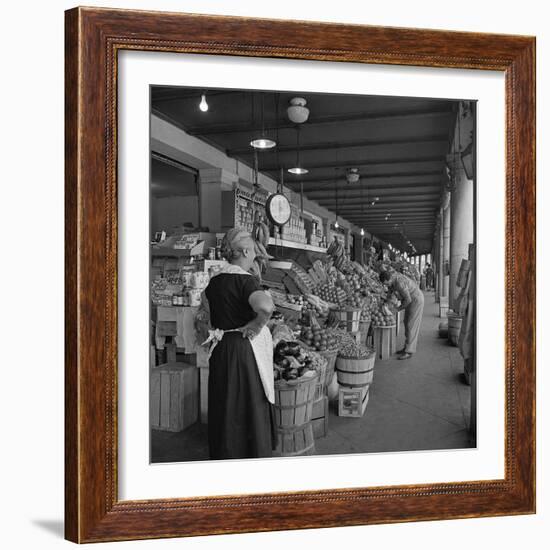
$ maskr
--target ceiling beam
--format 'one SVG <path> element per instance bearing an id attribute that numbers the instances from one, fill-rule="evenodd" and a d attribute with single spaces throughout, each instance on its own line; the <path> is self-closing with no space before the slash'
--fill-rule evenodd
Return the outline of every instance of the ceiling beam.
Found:
<path id="1" fill-rule="evenodd" d="M 370 226 L 385 227 L 390 228 L 394 231 L 400 232 L 406 229 L 419 228 L 432 227 L 435 225 L 435 221 L 430 219 L 424 218 L 416 219 L 412 219 L 407 223 L 403 226 L 399 221 L 398 223 L 399 227 L 395 228 L 394 226 L 396 222 L 379 220 L 374 220 L 360 216 L 351 216 L 351 219 L 356 220 L 360 220 L 363 222 L 368 222 Z"/>
<path id="2" fill-rule="evenodd" d="M 439 203 L 439 200 L 431 201 L 406 201 L 402 202 L 398 199 L 394 201 L 388 201 L 376 203 L 376 205 L 369 208 L 364 207 L 359 202 L 346 204 L 339 200 L 338 203 L 325 200 L 319 201 L 314 201 L 325 207 L 331 206 L 338 207 L 338 211 L 350 211 L 355 210 L 359 212 L 364 211 L 368 213 L 374 209 L 383 211 L 380 214 L 385 215 L 393 209 L 404 207 L 405 212 L 416 209 L 422 209 L 428 211 L 432 211 L 436 209 Z"/>
<path id="3" fill-rule="evenodd" d="M 356 220 L 356 222 L 361 223 L 368 229 L 374 231 L 384 231 L 388 234 L 395 235 L 400 235 L 401 231 L 398 229 L 392 229 L 385 226 L 376 225 L 368 223 L 361 222 L 361 220 Z M 433 226 L 419 226 L 412 229 L 408 229 L 405 234 L 409 237 L 415 235 L 421 235 L 432 234 Z"/>
<path id="4" fill-rule="evenodd" d="M 349 113 L 320 116 L 311 116 L 307 122 L 307 127 L 324 124 L 333 124 L 345 122 L 355 122 L 379 120 L 409 119 L 448 116 L 452 114 L 452 110 L 448 108 L 428 109 L 400 110 L 384 112 L 358 113 Z M 185 129 L 188 134 L 196 136 L 229 134 L 238 133 L 254 133 L 263 131 L 270 131 L 278 129 L 294 129 L 296 125 L 285 118 L 281 120 L 265 120 L 263 129 L 260 122 L 256 123 L 252 123 L 248 122 L 206 125 L 198 127 L 190 127 Z M 156 105 L 154 110 L 163 112 Z"/>
<path id="5" fill-rule="evenodd" d="M 378 179 L 382 180 L 391 178 L 412 177 L 427 177 L 432 176 L 442 177 L 443 173 L 442 169 L 438 169 L 434 170 L 412 171 L 403 171 L 375 174 L 361 174 L 360 181 L 374 179 Z M 347 182 L 342 180 L 343 175 L 338 178 L 332 176 L 329 178 L 317 178 L 313 177 L 305 178 L 295 181 L 291 181 L 287 182 L 289 185 L 302 183 L 310 189 L 314 189 L 314 184 L 333 183 L 341 183 L 348 186 Z M 384 185 L 402 185 L 400 184 L 381 184 Z"/>
<path id="6" fill-rule="evenodd" d="M 410 231 L 417 231 L 432 230 L 436 225 L 428 223 L 423 224 L 413 225 L 409 225 L 404 228 L 395 228 L 389 223 L 383 224 L 379 223 L 375 223 L 371 220 L 363 219 L 359 217 L 348 219 L 347 217 L 348 221 L 368 227 L 379 229 L 383 229 L 393 234 L 398 234 L 402 232 L 406 233 Z"/>
<path id="7" fill-rule="evenodd" d="M 367 215 L 364 215 L 358 212 L 346 212 L 344 216 L 354 219 L 359 219 L 367 221 L 373 224 L 376 223 L 381 224 L 385 222 L 390 225 L 398 224 L 400 227 L 404 223 L 409 223 L 422 221 L 423 222 L 430 222 L 436 219 L 434 215 L 433 219 L 431 214 L 421 213 L 412 215 L 402 214 L 393 215 L 390 219 L 386 220 L 383 218 L 374 218 Z"/>
<path id="8" fill-rule="evenodd" d="M 337 150 L 342 149 L 361 148 L 366 147 L 404 145 L 426 143 L 448 143 L 448 134 L 434 134 L 432 135 L 403 138 L 397 137 L 383 139 L 374 139 L 355 141 L 347 141 L 315 143 L 300 145 L 299 152 L 310 151 Z M 251 146 L 227 149 L 228 156 L 253 156 L 254 150 Z M 276 150 L 280 153 L 295 153 L 298 149 L 294 143 L 290 145 L 278 145 Z"/>
<path id="9" fill-rule="evenodd" d="M 402 189 L 396 189 L 391 192 L 387 192 L 384 190 L 373 191 L 372 189 L 369 190 L 368 197 L 364 191 L 351 190 L 338 195 L 339 203 L 341 198 L 344 200 L 354 200 L 359 199 L 366 204 L 368 204 L 373 201 L 375 196 L 379 196 L 381 201 L 384 198 L 399 197 L 403 199 L 407 197 L 434 197 L 439 199 L 441 193 L 439 187 L 434 187 L 433 189 L 421 191 L 412 191 L 406 192 Z M 304 190 L 308 198 L 316 201 L 335 197 L 335 191 L 331 190 L 312 192 Z"/>
<path id="10" fill-rule="evenodd" d="M 356 191 L 361 191 L 366 195 L 371 196 L 375 196 L 385 191 L 398 190 L 407 190 L 414 191 L 415 189 L 434 190 L 442 190 L 442 185 L 441 180 L 437 181 L 432 181 L 422 182 L 416 181 L 412 182 L 376 184 L 355 185 L 351 185 L 341 181 L 337 182 L 334 180 L 330 182 L 334 185 L 324 184 L 325 185 L 310 186 L 303 182 L 303 188 L 305 193 L 315 193 L 319 192 L 334 193 L 336 187 L 339 192 Z M 296 191 L 300 191 L 300 182 L 285 182 L 285 185 Z"/>
<path id="11" fill-rule="evenodd" d="M 328 168 L 346 168 L 351 166 L 359 168 L 365 166 L 389 165 L 404 164 L 429 163 L 432 162 L 445 163 L 445 155 L 431 155 L 422 157 L 417 156 L 393 158 L 373 160 L 371 159 L 363 159 L 352 161 L 331 161 L 314 164 L 308 164 L 303 166 L 309 170 Z M 260 167 L 260 172 L 279 172 L 281 166 L 271 165 Z"/>

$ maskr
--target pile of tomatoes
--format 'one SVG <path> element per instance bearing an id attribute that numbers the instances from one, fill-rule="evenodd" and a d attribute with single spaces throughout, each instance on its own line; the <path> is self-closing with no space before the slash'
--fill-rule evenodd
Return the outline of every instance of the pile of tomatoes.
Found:
<path id="1" fill-rule="evenodd" d="M 317 351 L 325 351 L 337 348 L 339 342 L 336 336 L 328 329 L 323 329 L 319 327 L 303 327 L 301 332 L 300 339 L 306 344 Z"/>

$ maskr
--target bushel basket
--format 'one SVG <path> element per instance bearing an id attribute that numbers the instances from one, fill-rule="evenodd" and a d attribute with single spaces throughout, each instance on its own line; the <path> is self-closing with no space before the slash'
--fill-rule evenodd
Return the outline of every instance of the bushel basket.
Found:
<path id="1" fill-rule="evenodd" d="M 370 385 L 373 379 L 374 365 L 376 356 L 373 351 L 367 358 L 354 358 L 338 357 L 336 361 L 336 372 L 339 385 L 352 388 L 356 388 Z"/>

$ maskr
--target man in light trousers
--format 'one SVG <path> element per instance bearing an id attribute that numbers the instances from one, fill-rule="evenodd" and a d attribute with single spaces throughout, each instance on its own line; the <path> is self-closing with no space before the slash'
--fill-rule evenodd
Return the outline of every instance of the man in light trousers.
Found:
<path id="1" fill-rule="evenodd" d="M 416 352 L 423 312 L 424 304 L 424 296 L 418 285 L 410 278 L 400 273 L 395 272 L 383 271 L 380 275 L 380 280 L 388 286 L 388 296 L 392 293 L 396 294 L 401 302 L 400 310 L 405 309 L 405 347 L 398 352 L 399 356 L 399 360 L 409 359 Z"/>

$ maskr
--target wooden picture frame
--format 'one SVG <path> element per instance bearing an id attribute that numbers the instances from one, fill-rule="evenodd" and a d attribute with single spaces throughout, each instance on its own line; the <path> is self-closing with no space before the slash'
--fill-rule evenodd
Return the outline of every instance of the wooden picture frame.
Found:
<path id="1" fill-rule="evenodd" d="M 535 513 L 535 41 L 533 37 L 242 18 L 88 8 L 76 8 L 66 12 L 66 357 L 65 429 L 66 445 L 66 538 L 76 543 L 353 525 Z M 506 78 L 506 227 L 505 478 L 468 482 L 309 491 L 288 493 L 134 501 L 119 501 L 117 492 L 117 134 L 117 52 L 128 49 L 201 54 L 214 54 L 502 71 Z"/>

